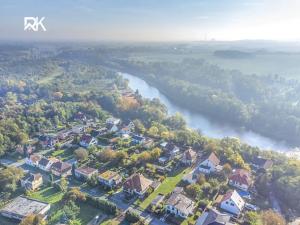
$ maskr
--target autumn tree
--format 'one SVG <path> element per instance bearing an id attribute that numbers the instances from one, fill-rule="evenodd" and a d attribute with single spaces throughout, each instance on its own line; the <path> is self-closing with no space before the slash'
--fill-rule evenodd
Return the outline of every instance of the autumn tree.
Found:
<path id="1" fill-rule="evenodd" d="M 284 218 L 279 214 L 272 210 L 266 210 L 261 213 L 261 217 L 262 225 L 286 225 L 286 222 Z"/>

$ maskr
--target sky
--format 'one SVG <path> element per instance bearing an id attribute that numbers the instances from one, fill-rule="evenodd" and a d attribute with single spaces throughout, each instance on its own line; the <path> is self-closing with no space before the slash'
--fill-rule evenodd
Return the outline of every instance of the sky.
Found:
<path id="1" fill-rule="evenodd" d="M 104 41 L 194 41 L 213 40 L 265 40 L 300 41 L 300 0 L 0 0 L 0 40 L 81 40 Z M 43 23 L 48 31 L 24 31 L 24 17 L 45 17 Z"/>

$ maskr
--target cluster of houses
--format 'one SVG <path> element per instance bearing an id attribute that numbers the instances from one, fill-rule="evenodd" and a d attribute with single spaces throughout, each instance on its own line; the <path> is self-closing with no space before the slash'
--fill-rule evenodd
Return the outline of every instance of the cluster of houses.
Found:
<path id="1" fill-rule="evenodd" d="M 123 192 L 127 195 L 143 198 L 150 192 L 156 189 L 160 185 L 159 181 L 150 179 L 139 173 L 135 173 L 125 179 L 116 171 L 108 170 L 99 172 L 97 169 L 86 166 L 72 169 L 72 164 L 60 160 L 54 157 L 46 157 L 36 154 L 29 154 L 25 162 L 26 164 L 52 174 L 58 177 L 63 177 L 73 174 L 77 179 L 87 180 L 96 175 L 99 185 L 112 189 L 118 187 L 123 187 Z M 254 186 L 253 178 L 250 172 L 244 169 L 234 169 L 228 177 L 228 183 L 231 188 L 228 192 L 217 197 L 213 207 L 204 211 L 197 221 L 196 225 L 222 224 L 231 225 L 232 217 L 238 217 L 248 205 L 246 201 L 250 198 L 250 189 Z M 91 134 L 85 132 L 88 125 L 79 125 L 60 132 L 54 136 L 44 135 L 40 137 L 40 143 L 45 147 L 53 147 L 60 140 L 69 140 L 72 134 L 81 135 L 79 145 L 85 148 L 98 144 L 97 137 L 108 133 L 113 133 L 119 137 L 130 137 L 132 145 L 141 145 L 146 149 L 152 147 L 154 142 L 151 138 L 142 136 L 134 133 L 134 124 L 130 121 L 121 124 L 120 119 L 111 117 L 107 119 L 105 127 L 93 127 Z M 159 144 L 163 152 L 159 158 L 156 166 L 162 168 L 166 167 L 170 162 L 176 159 L 184 166 L 189 166 L 193 168 L 191 172 L 183 176 L 182 180 L 190 185 L 196 182 L 201 173 L 208 176 L 220 173 L 223 169 L 221 162 L 217 155 L 213 152 L 205 156 L 189 147 L 185 151 L 181 151 L 180 147 L 173 143 L 164 142 Z M 183 187 L 177 187 L 167 196 L 159 194 L 151 203 L 153 207 L 163 202 L 165 212 L 182 218 L 187 218 L 195 212 L 197 204 L 185 194 Z M 21 185 L 28 190 L 37 190 L 43 183 L 43 176 L 39 173 L 33 174 L 29 172 L 21 181 Z M 256 170 L 268 170 L 272 165 L 272 161 L 257 157 L 254 161 L 252 167 Z M 17 204 L 22 204 L 27 201 L 31 204 L 39 205 L 39 202 L 34 202 L 30 199 L 17 199 Z M 86 121 L 86 117 L 81 113 L 77 114 L 75 120 Z M 8 205 L 2 213 L 7 216 L 9 210 L 14 211 Z M 26 147 L 26 151 L 32 153 L 32 149 Z M 42 203 L 44 208 L 48 208 L 48 204 Z"/>

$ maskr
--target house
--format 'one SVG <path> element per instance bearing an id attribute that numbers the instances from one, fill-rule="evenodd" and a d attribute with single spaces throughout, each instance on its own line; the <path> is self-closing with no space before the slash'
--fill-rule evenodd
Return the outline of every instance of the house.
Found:
<path id="1" fill-rule="evenodd" d="M 53 174 L 57 176 L 65 176 L 70 175 L 72 167 L 72 165 L 66 162 L 60 161 L 56 161 L 58 162 L 53 163 L 51 167 L 51 170 L 52 174 Z"/>
<path id="2" fill-rule="evenodd" d="M 143 144 L 146 140 L 146 138 L 140 135 L 138 135 L 134 134 L 133 136 L 132 134 L 132 143 L 135 144 Z"/>
<path id="3" fill-rule="evenodd" d="M 213 208 L 212 208 L 205 212 L 197 219 L 196 225 L 233 225 L 235 224 L 230 222 L 231 216 L 228 214 L 219 212 L 217 209 Z"/>
<path id="4" fill-rule="evenodd" d="M 40 161 L 42 157 L 40 155 L 34 154 L 29 156 L 28 156 L 25 161 L 26 164 L 34 167 L 38 167 L 39 163 L 39 161 Z"/>
<path id="5" fill-rule="evenodd" d="M 33 153 L 35 149 L 34 147 L 31 146 L 33 145 L 27 144 L 23 145 L 18 145 L 16 149 L 17 152 L 22 155 L 29 155 Z"/>
<path id="6" fill-rule="evenodd" d="M 64 140 L 68 138 L 72 132 L 72 130 L 64 129 L 66 130 L 62 130 L 57 133 L 57 136 L 59 140 Z"/>
<path id="7" fill-rule="evenodd" d="M 202 161 L 198 167 L 199 172 L 206 174 L 209 174 L 218 171 L 219 169 L 220 160 L 218 158 L 215 154 L 216 153 L 212 153 L 203 161 Z"/>
<path id="8" fill-rule="evenodd" d="M 150 138 L 146 138 L 143 144 L 142 145 L 144 148 L 149 149 L 153 147 L 154 145 L 154 140 Z"/>
<path id="9" fill-rule="evenodd" d="M 52 164 L 60 160 L 56 159 L 57 158 L 48 158 L 42 157 L 40 161 L 39 160 L 38 168 L 39 168 L 44 171 L 49 172 L 51 170 Z"/>
<path id="10" fill-rule="evenodd" d="M 45 220 L 47 212 L 50 210 L 50 204 L 48 203 L 36 200 L 21 196 L 19 196 L 13 200 L 5 206 L 0 210 L 1 215 L 8 218 L 19 220 L 21 220 L 29 215 L 39 215 L 43 217 Z"/>
<path id="11" fill-rule="evenodd" d="M 104 172 L 100 174 L 99 173 L 98 179 L 99 183 L 110 188 L 112 188 L 118 186 L 122 181 L 122 177 L 116 172 L 109 170 L 108 170 Z"/>
<path id="12" fill-rule="evenodd" d="M 186 174 L 182 177 L 182 181 L 186 182 L 187 183 L 192 184 L 196 183 L 197 177 L 196 171 L 194 170 Z"/>
<path id="13" fill-rule="evenodd" d="M 82 125 L 75 125 L 77 126 L 73 126 L 71 130 L 71 133 L 74 134 L 78 135 L 84 133 L 86 127 Z"/>
<path id="14" fill-rule="evenodd" d="M 140 197 L 144 197 L 145 194 L 151 185 L 153 181 L 144 177 L 142 174 L 135 173 L 128 178 L 126 180 L 124 184 L 123 185 L 123 189 L 126 193 L 131 194 L 136 194 Z"/>
<path id="15" fill-rule="evenodd" d="M 97 169 L 91 168 L 92 167 L 82 166 L 84 167 L 77 168 L 74 170 L 74 174 L 77 178 L 86 180 L 91 178 L 93 175 L 98 173 Z"/>
<path id="16" fill-rule="evenodd" d="M 250 172 L 244 169 L 235 169 L 237 170 L 233 170 L 232 174 L 229 177 L 229 184 L 232 186 L 244 191 L 247 191 L 252 184 L 253 182 Z"/>
<path id="17" fill-rule="evenodd" d="M 243 210 L 245 205 L 245 201 L 242 198 L 238 193 L 238 192 L 234 190 L 230 190 L 232 191 L 229 191 L 223 196 L 220 204 L 220 208 L 230 213 L 235 215 L 239 215 L 242 211 Z"/>
<path id="18" fill-rule="evenodd" d="M 165 196 L 161 194 L 158 194 L 152 201 L 150 204 L 152 207 L 157 207 L 161 202 L 162 204 L 163 199 L 164 201 Z"/>
<path id="19" fill-rule="evenodd" d="M 106 125 L 107 131 L 109 133 L 114 133 L 118 131 L 119 129 L 119 128 L 116 124 L 110 123 Z"/>
<path id="20" fill-rule="evenodd" d="M 170 213 L 183 218 L 187 218 L 190 215 L 192 215 L 194 210 L 196 206 L 195 202 L 187 197 L 181 193 L 172 193 L 168 200 L 166 201 L 165 205 L 165 209 L 167 213 Z"/>
<path id="21" fill-rule="evenodd" d="M 43 148 L 47 148 L 47 147 L 51 148 L 54 147 L 54 146 L 58 141 L 57 137 L 53 136 L 55 135 L 42 135 L 40 136 L 39 137 L 39 141 Z"/>
<path id="22" fill-rule="evenodd" d="M 197 153 L 191 148 L 187 149 L 183 154 L 183 158 L 182 156 L 181 162 L 185 165 L 191 165 L 196 161 L 197 157 Z"/>
<path id="23" fill-rule="evenodd" d="M 21 186 L 27 190 L 35 190 L 39 188 L 43 183 L 43 178 L 41 174 L 39 173 L 34 174 L 32 173 L 27 173 L 21 180 Z"/>
<path id="24" fill-rule="evenodd" d="M 93 145 L 97 144 L 97 140 L 93 137 L 91 135 L 87 135 L 85 134 L 81 137 L 80 141 L 80 145 L 83 147 L 87 148 Z"/>
<path id="25" fill-rule="evenodd" d="M 252 163 L 252 165 L 255 169 L 260 170 L 258 169 L 266 170 L 270 169 L 273 165 L 273 161 L 272 160 L 263 158 L 258 156 L 259 157 L 255 157 Z"/>
<path id="26" fill-rule="evenodd" d="M 171 143 L 169 143 L 165 146 L 164 151 L 165 153 L 168 158 L 172 159 L 177 155 L 181 152 L 180 151 L 179 146 L 178 148 L 175 144 Z"/>
<path id="27" fill-rule="evenodd" d="M 112 117 L 111 117 L 106 120 L 106 124 L 108 124 L 119 125 L 121 121 L 120 119 Z"/>
<path id="28" fill-rule="evenodd" d="M 167 163 L 168 161 L 169 163 L 169 158 L 164 156 L 163 156 L 159 158 L 158 161 L 159 163 L 163 165 Z"/>
<path id="29" fill-rule="evenodd" d="M 87 118 L 85 114 L 81 112 L 79 112 L 75 114 L 74 119 L 74 120 L 79 121 L 83 121 L 83 122 L 87 120 Z"/>

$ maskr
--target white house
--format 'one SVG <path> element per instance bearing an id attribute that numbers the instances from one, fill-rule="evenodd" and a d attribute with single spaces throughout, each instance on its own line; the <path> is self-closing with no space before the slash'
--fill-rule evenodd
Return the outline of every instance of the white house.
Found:
<path id="1" fill-rule="evenodd" d="M 48 172 L 51 170 L 52 164 L 58 161 L 59 161 L 59 160 L 55 158 L 50 158 L 48 159 L 44 157 L 39 161 L 38 167 L 42 170 Z"/>
<path id="2" fill-rule="evenodd" d="M 87 148 L 93 145 L 97 144 L 97 140 L 93 137 L 90 135 L 83 135 L 80 140 L 80 145 L 83 147 Z"/>
<path id="3" fill-rule="evenodd" d="M 195 208 L 195 202 L 184 195 L 180 193 L 175 193 L 177 192 L 173 193 L 172 194 L 166 202 L 165 205 L 165 209 L 167 212 L 183 218 L 187 218 L 190 215 L 192 215 Z"/>
<path id="4" fill-rule="evenodd" d="M 242 211 L 243 210 L 245 205 L 245 201 L 242 198 L 238 193 L 237 191 L 233 190 L 234 191 L 230 190 L 232 191 L 227 192 L 223 197 L 220 204 L 220 208 L 230 213 L 235 215 L 239 215 Z"/>
<path id="5" fill-rule="evenodd" d="M 99 173 L 98 179 L 99 183 L 110 188 L 112 188 L 118 185 L 122 182 L 122 178 L 118 173 L 113 171 L 108 170 L 104 172 L 100 174 Z"/>
<path id="6" fill-rule="evenodd" d="M 198 167 L 199 172 L 206 174 L 209 174 L 217 171 L 220 163 L 220 161 L 217 156 L 213 153 L 211 153 L 208 158 L 207 158 L 203 161 L 202 161 Z"/>
<path id="7" fill-rule="evenodd" d="M 74 175 L 78 178 L 86 180 L 91 178 L 94 174 L 97 174 L 98 170 L 90 167 L 84 166 L 83 167 L 77 168 L 74 170 Z"/>
<path id="8" fill-rule="evenodd" d="M 232 186 L 244 191 L 247 191 L 252 184 L 253 183 L 250 172 L 244 169 L 237 169 L 232 172 L 232 173 L 229 177 L 229 184 Z"/>

